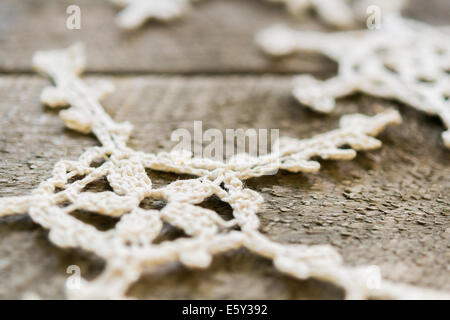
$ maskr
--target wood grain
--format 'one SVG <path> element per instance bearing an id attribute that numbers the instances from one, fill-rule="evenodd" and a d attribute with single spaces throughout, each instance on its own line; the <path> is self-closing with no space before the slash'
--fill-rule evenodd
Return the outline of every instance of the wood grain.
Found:
<path id="1" fill-rule="evenodd" d="M 88 71 L 104 73 L 211 73 L 311 73 L 325 76 L 335 71 L 336 67 L 331 61 L 316 55 L 306 53 L 277 60 L 269 59 L 262 54 L 254 44 L 253 38 L 258 31 L 274 23 L 283 23 L 306 30 L 331 30 L 311 15 L 298 20 L 293 18 L 280 7 L 261 0 L 208 0 L 198 2 L 192 11 L 182 19 L 172 24 L 150 22 L 138 31 L 128 32 L 118 29 L 114 19 L 118 10 L 105 0 L 1 0 L 0 5 L 0 73 L 31 72 L 31 56 L 37 50 L 65 47 L 77 41 L 85 43 L 88 49 Z M 442 0 L 427 1 L 413 0 L 411 8 L 407 11 L 407 15 L 436 24 L 442 24 L 450 21 L 450 13 L 448 1 Z M 81 30 L 67 30 L 66 25 L 66 7 L 71 4 L 79 5 L 82 13 L 82 23 Z"/>
<path id="2" fill-rule="evenodd" d="M 86 44 L 89 54 L 88 70 L 94 72 L 131 73 L 219 73 L 256 72 L 316 72 L 333 70 L 333 64 L 317 56 L 305 54 L 300 56 L 301 59 L 293 58 L 281 61 L 269 61 L 256 47 L 253 42 L 253 36 L 259 30 L 273 23 L 279 23 L 288 20 L 295 25 L 295 21 L 280 8 L 259 1 L 245 0 L 218 0 L 201 2 L 184 18 L 172 24 L 150 22 L 144 28 L 133 32 L 120 30 L 115 23 L 114 19 L 118 9 L 103 0 L 52 0 L 48 1 L 26 0 L 21 1 L 3 0 L 0 5 L 0 70 L 6 72 L 31 71 L 30 58 L 36 50 L 64 47 L 76 41 L 81 41 Z M 82 25 L 80 30 L 67 30 L 66 25 L 66 9 L 69 4 L 76 4 L 80 6 L 82 15 Z M 314 19 L 310 18 L 300 24 L 314 29 L 322 28 Z"/>
<path id="3" fill-rule="evenodd" d="M 301 107 L 289 97 L 290 76 L 124 76 L 106 78 L 116 83 L 117 91 L 104 102 L 107 111 L 117 120 L 130 120 L 135 126 L 130 145 L 137 149 L 152 152 L 170 149 L 170 133 L 177 128 L 192 129 L 194 120 L 203 120 L 204 128 L 280 128 L 280 134 L 299 138 L 334 129 L 341 114 L 356 112 L 371 114 L 388 107 L 398 108 L 404 117 L 403 125 L 390 128 L 380 136 L 385 146 L 380 150 L 361 153 L 353 162 L 324 162 L 319 174 L 296 174 L 284 172 L 248 181 L 246 186 L 261 193 L 266 200 L 260 215 L 262 231 L 274 240 L 285 243 L 319 244 L 330 243 L 336 247 L 349 265 L 378 264 L 387 279 L 436 288 L 450 290 L 449 252 L 450 158 L 440 139 L 441 123 L 410 108 L 363 96 L 355 96 L 339 101 L 336 113 L 328 117 L 315 114 Z M 48 176 L 54 163 L 60 158 L 76 158 L 84 148 L 96 144 L 95 138 L 65 130 L 56 113 L 40 106 L 38 97 L 47 80 L 33 76 L 0 76 L 0 138 L 0 166 L 1 196 L 26 194 Z M 189 271 L 178 265 L 171 265 L 147 275 L 131 289 L 130 295 L 145 298 L 339 298 L 343 295 L 339 289 L 315 280 L 295 281 L 276 272 L 270 262 L 241 251 L 217 257 L 209 270 Z M 26 216 L 0 219 L 0 298 L 19 298 L 27 291 L 36 292 L 46 298 L 61 298 L 68 264 L 81 265 L 83 276 L 94 277 L 103 267 L 101 260 L 85 252 L 55 248 L 47 239 L 46 231 L 32 223 Z M 176 179 L 176 175 L 149 172 L 150 177 L 160 186 Z M 230 214 L 229 208 L 218 203 L 211 204 L 222 215 Z M 93 224 L 106 222 L 96 217 L 90 220 Z M 95 81 L 99 77 L 88 77 L 88 81 Z M 94 188 L 105 188 L 101 183 Z"/>
<path id="4" fill-rule="evenodd" d="M 290 74 L 311 73 L 324 77 L 336 71 L 335 64 L 317 55 L 303 54 L 278 60 L 267 59 L 253 44 L 253 36 L 259 30 L 273 23 L 281 22 L 307 30 L 331 30 L 312 15 L 299 20 L 289 17 L 282 9 L 259 0 L 211 0 L 199 2 L 185 18 L 173 24 L 149 23 L 137 32 L 123 32 L 113 22 L 118 10 L 103 0 L 1 0 L 0 6 L 0 197 L 27 194 L 50 175 L 53 166 L 59 159 L 76 159 L 86 147 L 98 144 L 94 138 L 65 129 L 56 112 L 39 105 L 39 94 L 49 81 L 31 74 L 31 56 L 37 50 L 64 47 L 76 41 L 84 41 L 88 50 L 87 74 L 99 73 L 87 79 L 107 78 L 116 84 L 118 90 L 105 101 L 106 110 L 117 120 L 129 120 L 136 126 L 130 145 L 137 149 L 153 152 L 171 149 L 170 134 L 176 128 L 192 129 L 194 120 L 202 120 L 205 128 L 280 128 L 280 134 L 300 138 L 335 128 L 340 115 L 358 111 L 369 114 L 390 107 L 399 109 L 404 117 L 403 125 L 390 128 L 380 136 L 385 146 L 380 150 L 362 153 L 351 162 L 325 162 L 317 175 L 280 172 L 276 175 L 250 180 L 246 185 L 264 195 L 265 203 L 260 215 L 262 231 L 274 240 L 285 243 L 321 244 L 330 243 L 336 247 L 349 265 L 378 264 L 387 279 L 441 289 L 450 290 L 450 191 L 450 153 L 443 147 L 440 137 L 442 123 L 402 105 L 359 95 L 340 100 L 336 112 L 328 117 L 315 114 L 301 107 L 290 98 Z M 142 298 L 264 298 L 268 299 L 343 298 L 340 289 L 315 280 L 297 281 L 278 273 L 268 261 L 242 250 L 216 257 L 211 268 L 200 271 L 187 270 L 179 265 L 171 265 L 144 276 L 130 291 L 130 295 Z M 78 250 L 64 250 L 51 245 L 45 230 L 23 215 L 0 219 L 0 298 L 21 298 L 32 292 L 46 298 L 62 298 L 67 266 L 74 264 L 80 265 L 84 278 L 93 279 L 105 265 L 96 255 Z M 450 2 L 443 0 L 424 1 L 412 0 L 406 15 L 433 24 L 447 24 L 450 20 Z M 69 4 L 78 4 L 82 11 L 82 30 L 66 30 L 66 9 Z M 152 181 L 159 186 L 180 178 L 176 175 L 148 171 Z M 211 198 L 205 205 L 225 217 L 231 215 L 230 208 Z M 113 223 L 105 218 L 86 215 L 87 223 L 106 228 Z M 101 190 L 106 186 L 100 182 L 91 187 Z M 175 236 L 169 228 L 165 237 Z"/>

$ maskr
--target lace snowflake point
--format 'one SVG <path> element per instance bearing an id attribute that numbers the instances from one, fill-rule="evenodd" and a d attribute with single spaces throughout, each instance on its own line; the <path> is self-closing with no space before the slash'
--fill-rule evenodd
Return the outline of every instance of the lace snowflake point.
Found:
<path id="1" fill-rule="evenodd" d="M 136 29 L 143 25 L 148 20 L 153 19 L 166 22 L 167 21 L 175 20 L 185 14 L 190 8 L 190 0 L 111 0 L 115 4 L 124 7 L 117 17 L 117 22 L 119 26 L 125 29 Z"/>
<path id="2" fill-rule="evenodd" d="M 57 73 L 54 67 L 60 68 L 59 73 L 65 72 L 65 73 L 78 75 L 83 72 L 86 64 L 85 49 L 84 45 L 81 43 L 76 43 L 67 48 L 47 51 L 39 51 L 34 54 L 32 60 L 32 65 L 36 71 L 52 75 Z"/>
<path id="3" fill-rule="evenodd" d="M 340 127 L 354 132 L 361 132 L 368 135 L 373 136 L 377 135 L 389 125 L 399 124 L 403 121 L 400 114 L 397 110 L 389 109 L 372 117 L 360 114 L 356 114 L 344 115 L 340 120 Z"/>
<path id="4" fill-rule="evenodd" d="M 293 53 L 295 50 L 297 45 L 296 42 L 296 38 L 293 30 L 281 24 L 278 24 L 258 32 L 255 37 L 256 42 L 261 48 L 264 52 L 270 55 L 275 57 L 287 55 Z"/>
<path id="5" fill-rule="evenodd" d="M 293 83 L 293 95 L 300 103 L 304 105 L 309 106 L 315 111 L 322 113 L 331 113 L 335 108 L 335 99 L 332 95 L 326 94 L 328 93 L 321 89 L 321 81 L 314 78 L 314 77 L 307 75 L 302 75 L 294 78 Z"/>
<path id="6" fill-rule="evenodd" d="M 55 108 L 59 108 L 63 107 L 68 106 L 69 103 L 65 95 L 65 91 L 60 89 L 53 86 L 49 86 L 43 89 L 40 97 L 41 103 L 48 106 L 48 107 Z"/>

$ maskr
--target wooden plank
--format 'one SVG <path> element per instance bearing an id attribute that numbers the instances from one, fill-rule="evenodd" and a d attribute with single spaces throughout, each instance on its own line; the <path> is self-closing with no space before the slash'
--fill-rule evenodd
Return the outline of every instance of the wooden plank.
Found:
<path id="1" fill-rule="evenodd" d="M 328 74 L 336 69 L 335 65 L 324 58 L 311 54 L 303 54 L 278 60 L 267 59 L 254 45 L 253 38 L 256 32 L 275 23 L 284 23 L 307 30 L 331 30 L 311 16 L 296 20 L 287 14 L 281 7 L 269 4 L 261 0 L 226 0 L 202 1 L 196 4 L 193 9 L 184 19 L 172 24 L 150 23 L 136 32 L 120 31 L 113 20 L 118 10 L 104 0 L 2 0 L 0 4 L 0 72 L 31 71 L 31 57 L 35 50 L 64 47 L 78 40 L 86 43 L 89 55 L 88 70 L 93 72 L 134 73 L 154 72 L 159 73 L 233 73 L 246 72 L 303 73 Z M 450 22 L 450 11 L 446 0 L 423 1 L 415 0 L 408 14 L 436 23 Z M 66 25 L 66 7 L 71 4 L 79 5 L 82 12 L 82 30 L 67 30 Z"/>
<path id="2" fill-rule="evenodd" d="M 128 32 L 120 30 L 115 23 L 114 19 L 118 9 L 103 0 L 40 1 L 32 0 L 17 1 L 5 0 L 0 5 L 0 25 L 0 70 L 10 72 L 19 70 L 30 71 L 30 58 L 33 52 L 40 49 L 63 47 L 77 41 L 82 41 L 87 45 L 89 56 L 88 70 L 98 72 L 163 72 L 178 73 L 201 72 L 253 72 L 266 71 L 281 72 L 302 71 L 311 72 L 323 69 L 322 65 L 323 59 L 309 55 L 304 55 L 305 60 L 292 59 L 279 63 L 270 61 L 254 46 L 253 37 L 256 31 L 276 22 L 293 20 L 280 8 L 254 1 L 231 0 L 207 1 L 200 3 L 183 19 L 172 24 L 166 24 L 154 22 L 135 32 Z M 82 30 L 67 30 L 66 25 L 66 9 L 69 4 L 76 4 L 80 6 L 82 14 Z M 309 19 L 306 24 L 316 29 L 319 24 Z"/>
<path id="3" fill-rule="evenodd" d="M 112 78 L 118 90 L 105 101 L 106 110 L 118 120 L 130 120 L 135 126 L 131 144 L 134 148 L 150 152 L 170 149 L 170 133 L 178 127 L 192 129 L 194 120 L 203 120 L 204 128 L 280 128 L 280 134 L 299 138 L 334 129 L 340 115 L 359 111 L 370 114 L 387 107 L 399 108 L 405 119 L 402 125 L 390 128 L 380 136 L 384 144 L 382 149 L 361 154 L 352 162 L 324 162 L 319 174 L 296 174 L 284 172 L 248 181 L 247 186 L 261 193 L 266 200 L 260 216 L 262 224 L 261 230 L 271 238 L 284 243 L 322 244 L 330 243 L 338 249 L 349 265 L 378 264 L 387 279 L 436 288 L 450 290 L 449 270 L 450 260 L 449 250 L 450 158 L 440 139 L 442 126 L 438 120 L 405 107 L 364 96 L 356 96 L 339 101 L 337 111 L 329 117 L 317 115 L 301 107 L 289 97 L 290 76 L 128 76 Z M 94 139 L 65 129 L 55 112 L 43 108 L 38 101 L 39 94 L 48 81 L 35 76 L 1 76 L 0 81 L 0 196 L 22 195 L 27 193 L 48 176 L 54 163 L 61 158 L 76 158 L 85 147 L 97 144 Z M 339 289 L 317 281 L 295 281 L 276 272 L 268 261 L 255 257 L 244 251 L 218 257 L 210 269 L 203 271 L 188 271 L 179 266 L 169 266 L 153 274 L 147 275 L 132 288 L 130 295 L 148 298 L 337 298 L 343 296 Z M 20 298 L 28 291 L 35 292 L 46 298 L 62 297 L 67 265 L 79 264 L 83 275 L 92 278 L 102 269 L 102 263 L 99 259 L 78 250 L 62 250 L 51 245 L 44 230 L 30 221 L 26 216 L 0 218 L 0 298 Z M 159 184 L 167 183 L 178 176 L 149 172 L 151 178 Z M 229 214 L 226 207 L 213 204 L 220 214 Z"/>

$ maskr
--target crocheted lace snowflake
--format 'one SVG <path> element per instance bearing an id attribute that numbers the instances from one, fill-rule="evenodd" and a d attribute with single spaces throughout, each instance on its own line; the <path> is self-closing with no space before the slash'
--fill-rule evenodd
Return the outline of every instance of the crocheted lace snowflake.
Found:
<path id="1" fill-rule="evenodd" d="M 67 290 L 68 298 L 125 298 L 130 285 L 139 279 L 144 270 L 177 261 L 189 267 L 198 268 L 208 267 L 214 254 L 244 247 L 255 253 L 273 260 L 275 267 L 282 272 L 300 279 L 312 277 L 332 282 L 345 289 L 347 298 L 383 297 L 388 298 L 449 298 L 446 294 L 380 280 L 376 286 L 368 286 L 374 271 L 371 267 L 345 267 L 340 255 L 330 246 L 285 245 L 271 241 L 258 231 L 259 221 L 257 214 L 264 199 L 256 192 L 244 187 L 243 179 L 260 176 L 277 168 L 297 172 L 313 172 L 319 170 L 319 163 L 310 159 L 315 156 L 325 159 L 348 160 L 354 158 L 357 150 L 367 150 L 380 147 L 381 143 L 373 137 L 386 126 L 400 121 L 399 113 L 392 110 L 370 117 L 359 114 L 346 116 L 341 119 L 340 128 L 305 140 L 282 138 L 279 144 L 279 153 L 261 157 L 241 156 L 238 161 L 223 162 L 198 158 L 180 152 L 151 154 L 133 150 L 126 145 L 131 129 L 130 123 L 116 123 L 104 110 L 98 100 L 112 88 L 102 83 L 96 86 L 89 86 L 79 78 L 85 62 L 82 46 L 76 45 L 67 49 L 36 53 L 33 60 L 36 69 L 50 76 L 56 85 L 45 89 L 42 94 L 42 102 L 52 107 L 71 105 L 59 114 L 67 127 L 84 133 L 93 132 L 102 146 L 89 148 L 75 161 L 62 160 L 55 165 L 52 176 L 28 196 L 0 198 L 0 217 L 27 212 L 34 221 L 49 230 L 49 239 L 59 247 L 77 247 L 96 254 L 106 260 L 106 267 L 99 277 L 90 282 L 83 280 L 79 289 Z M 69 214 L 78 208 L 121 219 L 112 230 L 101 231 Z M 195 175 L 197 179 L 179 180 L 161 188 L 154 188 L 145 169 L 158 170 Z M 225 221 L 214 211 L 197 206 L 204 200 L 213 195 L 230 204 L 233 210 L 233 220 Z M 161 232 L 164 221 L 185 231 L 188 237 L 157 243 L 152 242 Z M 83 189 L 87 184 L 105 176 L 114 191 L 90 192 Z M 144 210 L 138 206 L 147 197 L 166 200 L 167 204 L 162 210 Z M 103 159 L 103 165 L 93 165 Z M 345 145 L 353 149 L 340 149 Z"/>
<path id="2" fill-rule="evenodd" d="M 256 40 L 265 52 L 273 56 L 280 56 L 303 50 L 319 52 L 336 61 L 339 67 L 337 76 L 325 81 L 318 80 L 308 75 L 300 76 L 295 79 L 293 93 L 297 100 L 317 111 L 327 113 L 331 112 L 335 106 L 335 99 L 358 91 L 378 97 L 397 100 L 426 113 L 440 117 L 446 128 L 450 128 L 450 37 L 435 28 L 423 23 L 398 17 L 391 17 L 384 20 L 381 30 L 331 33 L 296 31 L 284 26 L 275 26 L 263 31 L 257 35 Z M 446 147 L 450 148 L 450 130 L 446 130 L 442 135 Z"/>
<path id="3" fill-rule="evenodd" d="M 386 16 L 397 15 L 406 5 L 408 1 L 406 0 L 336 0 L 332 1 L 324 0 L 266 0 L 270 2 L 284 4 L 289 12 L 296 16 L 302 16 L 311 9 L 315 11 L 319 18 L 329 25 L 340 28 L 349 28 L 367 19 L 367 9 L 372 6 L 379 8 L 381 14 Z"/>
<path id="4" fill-rule="evenodd" d="M 119 14 L 117 18 L 117 22 L 120 27 L 127 29 L 135 29 L 144 24 L 147 20 L 152 19 L 163 21 L 170 21 L 178 18 L 185 14 L 190 8 L 190 0 L 109 0 L 119 6 L 124 8 Z"/>
<path id="5" fill-rule="evenodd" d="M 369 5 L 375 5 L 379 7 L 383 14 L 398 13 L 406 4 L 407 0 L 335 0 L 331 1 L 327 0 L 264 0 L 272 3 L 283 4 L 289 12 L 296 16 L 303 16 L 308 10 L 313 9 L 322 20 L 331 25 L 343 28 L 351 27 L 357 22 L 365 20 L 367 15 L 366 10 Z M 117 20 L 120 27 L 127 29 L 135 29 L 143 25 L 147 20 L 152 19 L 163 21 L 169 21 L 177 19 L 189 11 L 191 2 L 195 2 L 200 0 L 109 0 L 118 6 L 125 7 L 119 14 Z"/>

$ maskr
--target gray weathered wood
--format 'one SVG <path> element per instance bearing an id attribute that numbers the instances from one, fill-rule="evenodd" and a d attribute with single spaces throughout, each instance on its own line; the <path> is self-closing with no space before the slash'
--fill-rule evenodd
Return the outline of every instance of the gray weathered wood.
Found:
<path id="1" fill-rule="evenodd" d="M 335 70 L 335 65 L 324 58 L 306 53 L 278 60 L 267 59 L 254 45 L 253 38 L 256 32 L 274 23 L 284 23 L 307 30 L 331 30 L 312 16 L 296 20 L 284 11 L 281 7 L 267 3 L 263 0 L 210 0 L 198 2 L 190 13 L 181 20 L 171 24 L 151 22 L 138 31 L 128 32 L 120 30 L 113 20 L 118 10 L 105 0 L 1 0 L 0 5 L 0 72 L 31 71 L 31 56 L 37 50 L 63 47 L 78 41 L 85 42 L 89 53 L 88 70 L 95 72 L 122 73 L 218 73 L 265 72 L 329 74 Z M 413 0 L 408 15 L 438 24 L 448 23 L 450 19 L 449 2 L 444 0 L 423 1 Z M 72 3 L 80 6 L 82 14 L 82 30 L 67 30 L 66 25 L 66 7 Z"/>
<path id="2" fill-rule="evenodd" d="M 257 76 L 256 73 L 312 73 L 324 76 L 335 70 L 335 64 L 316 55 L 304 54 L 279 60 L 266 59 L 252 43 L 255 32 L 273 23 L 282 22 L 308 30 L 330 30 L 311 16 L 296 22 L 281 9 L 258 0 L 211 0 L 199 2 L 188 16 L 173 24 L 150 23 L 137 32 L 123 32 L 113 23 L 117 10 L 103 0 L 1 0 L 0 5 L 0 73 L 7 73 L 0 77 L 0 197 L 27 194 L 49 176 L 54 163 L 61 159 L 75 159 L 87 147 L 98 144 L 94 138 L 65 129 L 57 114 L 39 105 L 39 95 L 48 80 L 23 74 L 31 72 L 31 56 L 37 50 L 62 47 L 77 41 L 86 43 L 88 51 L 88 72 L 111 73 L 118 90 L 104 102 L 107 110 L 118 120 L 130 120 L 135 126 L 131 146 L 150 152 L 170 149 L 170 132 L 179 127 L 191 129 L 195 120 L 203 120 L 205 128 L 279 128 L 283 135 L 305 137 L 334 128 L 340 114 L 361 111 L 369 114 L 386 107 L 398 108 L 404 116 L 404 124 L 390 128 L 380 136 L 385 145 L 381 150 L 363 153 L 352 162 L 324 162 L 322 171 L 316 175 L 281 173 L 248 181 L 247 186 L 262 193 L 266 201 L 260 215 L 263 232 L 275 240 L 287 243 L 321 244 L 332 243 L 350 265 L 379 264 L 386 279 L 450 290 L 450 220 L 450 158 L 440 139 L 442 125 L 436 120 L 406 107 L 367 97 L 357 96 L 340 101 L 336 113 L 329 117 L 317 115 L 301 107 L 289 97 L 290 76 Z M 267 260 L 240 251 L 217 257 L 209 270 L 193 271 L 174 265 L 145 276 L 130 291 L 131 296 L 150 298 L 341 298 L 343 293 L 337 288 L 315 280 L 297 281 L 277 273 Z M 24 215 L 0 219 L 0 298 L 19 298 L 32 291 L 44 298 L 62 298 L 67 266 L 74 264 L 81 266 L 82 275 L 90 279 L 98 275 L 104 265 L 98 257 L 80 250 L 64 250 L 51 245 L 45 230 Z M 444 0 L 412 0 L 406 15 L 435 24 L 447 24 L 450 20 L 449 2 Z M 66 9 L 69 4 L 78 4 L 82 10 L 82 30 L 72 32 L 65 27 Z M 156 185 L 162 185 L 180 177 L 171 174 L 148 172 Z M 105 218 L 87 215 L 85 221 L 106 228 L 115 222 Z M 230 216 L 230 208 L 216 201 L 202 204 L 215 209 L 223 216 Z M 106 186 L 100 182 L 91 187 L 100 190 Z M 149 72 L 175 75 L 148 76 Z M 203 73 L 223 76 L 192 76 Z M 157 208 L 159 203 L 143 203 Z M 170 229 L 164 237 L 173 236 Z"/>
<path id="3" fill-rule="evenodd" d="M 247 186 L 262 193 L 266 201 L 260 214 L 261 230 L 274 240 L 286 243 L 321 244 L 330 243 L 336 247 L 349 265 L 376 264 L 380 266 L 385 277 L 391 280 L 450 290 L 449 251 L 450 158 L 440 139 L 442 126 L 438 120 L 424 115 L 409 108 L 367 97 L 357 96 L 339 101 L 336 113 L 329 117 L 315 114 L 301 107 L 289 97 L 289 76 L 129 76 L 109 79 L 115 82 L 118 90 L 103 103 L 116 120 L 129 120 L 136 126 L 130 146 L 149 152 L 170 149 L 170 132 L 179 127 L 191 129 L 195 120 L 203 120 L 204 128 L 280 128 L 280 134 L 300 138 L 335 128 L 338 117 L 343 114 L 360 111 L 369 114 L 387 107 L 399 108 L 404 117 L 404 124 L 387 129 L 380 137 L 384 144 L 383 149 L 363 153 L 351 162 L 323 162 L 322 171 L 316 175 L 285 173 L 249 180 Z M 39 93 L 49 81 L 35 76 L 0 76 L 0 196 L 22 195 L 27 193 L 48 176 L 54 163 L 61 158 L 76 158 L 85 147 L 97 144 L 94 139 L 65 129 L 55 112 L 43 108 L 38 102 Z M 188 271 L 177 265 L 168 267 L 146 276 L 132 288 L 130 295 L 148 298 L 338 298 L 343 295 L 338 289 L 317 281 L 295 281 L 276 272 L 268 261 L 241 251 L 216 258 L 211 269 L 199 271 Z M 103 268 L 100 260 L 82 251 L 58 249 L 49 242 L 45 231 L 24 216 L 0 219 L 0 298 L 19 298 L 27 291 L 36 292 L 45 298 L 61 297 L 68 264 L 81 265 L 83 276 L 93 277 Z M 175 179 L 175 175 L 148 173 L 159 186 Z M 227 207 L 212 203 L 222 215 L 230 214 Z M 105 224 L 109 221 L 96 221 Z"/>
<path id="4" fill-rule="evenodd" d="M 72 0 L 68 1 L 4 0 L 0 4 L 0 70 L 10 72 L 21 70 L 26 71 L 31 70 L 30 59 L 34 51 L 41 49 L 58 48 L 80 40 L 86 44 L 89 54 L 88 70 L 99 72 L 165 72 L 176 73 L 227 72 L 292 72 L 297 71 L 314 72 L 333 69 L 333 64 L 329 63 L 322 66 L 324 59 L 310 55 L 302 55 L 305 59 L 289 59 L 279 62 L 269 60 L 253 45 L 253 37 L 256 31 L 274 23 L 294 20 L 281 9 L 260 1 L 224 0 L 205 1 L 197 5 L 189 14 L 179 21 L 169 24 L 150 22 L 138 31 L 123 31 L 118 28 L 114 20 L 118 10 L 105 0 Z M 76 4 L 80 6 L 82 15 L 82 30 L 67 30 L 66 25 L 66 9 L 69 4 Z M 311 18 L 302 21 L 302 25 L 317 29 L 321 26 Z"/>

